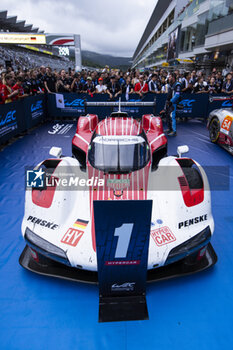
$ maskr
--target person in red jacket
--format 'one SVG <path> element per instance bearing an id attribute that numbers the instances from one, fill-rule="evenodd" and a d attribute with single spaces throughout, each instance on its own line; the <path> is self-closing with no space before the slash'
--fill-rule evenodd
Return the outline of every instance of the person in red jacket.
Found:
<path id="1" fill-rule="evenodd" d="M 19 91 L 17 90 L 14 91 L 12 86 L 13 82 L 13 79 L 11 75 L 9 74 L 8 73 L 5 77 L 5 84 L 2 85 L 2 98 L 4 103 L 8 103 L 13 101 L 15 100 L 15 96 L 18 95 Z"/>
<path id="2" fill-rule="evenodd" d="M 137 83 L 136 84 L 134 89 L 135 93 L 139 94 L 141 98 L 142 96 L 144 96 L 142 95 L 148 92 L 148 85 L 144 79 L 142 74 L 139 78 L 139 82 Z"/>
<path id="3" fill-rule="evenodd" d="M 14 92 L 15 91 L 18 91 L 18 93 L 15 97 L 15 100 L 17 100 L 23 97 L 25 97 L 29 95 L 25 95 L 24 90 L 22 86 L 23 82 L 23 79 L 21 77 L 17 77 L 16 79 L 16 83 L 13 87 Z"/>

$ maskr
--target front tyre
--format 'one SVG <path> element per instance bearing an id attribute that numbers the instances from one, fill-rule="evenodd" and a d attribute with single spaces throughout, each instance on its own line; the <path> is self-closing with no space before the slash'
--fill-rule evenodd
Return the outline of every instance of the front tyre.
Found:
<path id="1" fill-rule="evenodd" d="M 211 121 L 209 127 L 209 133 L 211 142 L 216 143 L 218 141 L 220 130 L 220 123 L 218 118 L 216 117 L 214 117 Z"/>

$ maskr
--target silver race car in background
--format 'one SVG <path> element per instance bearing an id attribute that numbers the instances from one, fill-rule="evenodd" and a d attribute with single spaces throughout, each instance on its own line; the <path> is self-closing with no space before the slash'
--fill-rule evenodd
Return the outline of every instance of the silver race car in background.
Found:
<path id="1" fill-rule="evenodd" d="M 208 119 L 207 125 L 209 132 L 211 142 L 220 144 L 222 147 L 232 154 L 233 154 L 233 105 L 232 107 L 226 108 L 216 109 L 211 112 Z M 209 102 L 216 101 L 220 101 L 231 100 L 233 103 L 233 97 L 217 96 L 219 97 L 211 97 Z"/>

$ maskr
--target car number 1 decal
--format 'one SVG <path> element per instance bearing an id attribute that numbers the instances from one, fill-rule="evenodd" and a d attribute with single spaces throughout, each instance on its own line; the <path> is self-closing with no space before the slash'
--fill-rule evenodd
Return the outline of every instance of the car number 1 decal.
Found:
<path id="1" fill-rule="evenodd" d="M 126 258 L 131 237 L 133 229 L 133 223 L 124 223 L 122 226 L 115 229 L 114 236 L 118 236 L 118 240 L 115 254 L 115 258 Z"/>

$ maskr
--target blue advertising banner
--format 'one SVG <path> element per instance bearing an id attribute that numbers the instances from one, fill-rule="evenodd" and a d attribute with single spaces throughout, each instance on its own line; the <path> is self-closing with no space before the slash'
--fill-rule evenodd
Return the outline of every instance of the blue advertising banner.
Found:
<path id="1" fill-rule="evenodd" d="M 85 101 L 90 102 L 104 102 L 111 101 L 108 94 L 95 94 L 91 96 L 87 94 L 64 93 L 64 103 L 65 109 L 57 108 L 56 103 L 56 95 L 54 94 L 31 96 L 21 100 L 4 105 L 0 105 L 0 145 L 20 133 L 35 126 L 45 119 L 77 118 L 81 115 L 85 115 Z M 228 96 L 227 94 L 211 95 L 205 94 L 182 94 L 179 104 L 184 106 L 182 109 L 177 109 L 177 117 L 201 118 L 206 121 L 210 112 L 215 109 L 222 108 L 230 108 L 233 102 L 228 100 L 211 101 L 211 97 Z M 141 98 L 136 94 L 130 94 L 127 98 L 123 93 L 120 97 L 122 102 L 126 101 L 131 102 L 153 102 L 156 98 L 156 104 L 155 108 L 150 106 L 136 107 L 122 107 L 121 110 L 136 118 L 140 118 L 144 114 L 154 114 L 158 115 L 164 108 L 167 96 L 166 94 L 155 94 L 149 93 Z M 106 107 L 100 106 L 98 107 L 88 107 L 87 113 L 93 114 L 97 114 L 100 120 L 110 115 L 111 111 L 116 111 L 119 107 Z"/>
<path id="2" fill-rule="evenodd" d="M 1 105 L 0 112 L 0 143 L 6 142 L 8 140 L 26 129 L 26 124 L 23 118 L 22 103 L 22 101 L 16 101 L 18 102 L 14 102 L 3 105 Z"/>
<path id="3" fill-rule="evenodd" d="M 11 138 L 35 126 L 41 122 L 44 118 L 45 104 L 45 95 L 40 95 L 38 96 L 33 96 L 22 99 L 18 101 L 13 102 L 0 106 L 0 144 L 1 144 L 7 141 Z"/>
<path id="4" fill-rule="evenodd" d="M 56 101 L 55 94 L 48 94 L 48 108 L 50 117 L 55 118 L 59 118 L 68 117 L 77 118 L 81 115 L 85 115 L 85 109 L 84 105 L 85 101 L 99 102 L 104 101 L 104 102 L 111 101 L 108 94 L 95 94 L 91 96 L 87 94 L 64 93 L 65 108 L 63 109 L 56 107 Z M 209 106 L 209 94 L 182 94 L 180 103 L 178 104 L 183 105 L 183 108 L 177 110 L 177 116 L 182 117 L 200 118 L 205 119 L 208 117 L 208 113 L 211 106 Z M 127 100 L 124 94 L 120 95 L 115 101 L 118 101 L 120 96 L 122 102 L 126 101 L 131 102 L 152 102 L 156 100 L 155 111 L 153 107 L 122 107 L 121 110 L 136 118 L 140 118 L 144 114 L 154 113 L 158 115 L 164 108 L 167 97 L 167 94 L 155 94 L 149 93 L 140 98 L 138 94 L 130 94 Z M 114 107 L 114 109 L 107 107 L 88 107 L 87 112 L 91 114 L 97 114 L 100 119 L 102 119 L 109 115 L 113 111 L 117 111 L 118 107 Z"/>
<path id="5" fill-rule="evenodd" d="M 181 96 L 181 101 L 178 103 L 183 106 L 183 109 L 179 110 L 178 108 L 177 111 L 177 116 L 182 117 L 201 118 L 206 119 L 208 111 L 208 107 L 209 95 L 207 94 L 187 94 L 183 93 Z"/>
<path id="6" fill-rule="evenodd" d="M 26 123 L 27 129 L 31 129 L 30 128 L 35 126 L 41 122 L 44 118 L 45 102 L 45 96 L 43 95 L 38 95 L 36 96 L 32 96 L 28 98 L 23 100 L 24 104 L 24 114 L 26 119 Z"/>

